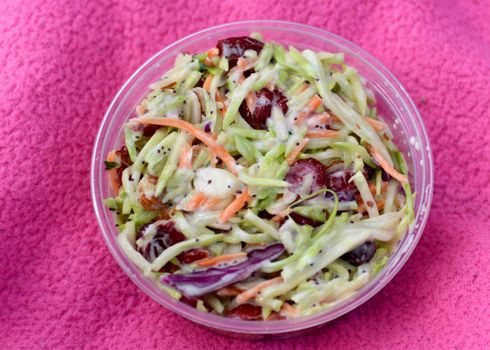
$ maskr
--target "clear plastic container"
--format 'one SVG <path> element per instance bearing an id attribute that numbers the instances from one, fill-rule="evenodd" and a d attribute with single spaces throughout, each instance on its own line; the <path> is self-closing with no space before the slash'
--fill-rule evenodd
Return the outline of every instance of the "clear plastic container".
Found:
<path id="1" fill-rule="evenodd" d="M 432 198 L 433 182 L 433 163 L 429 140 L 419 113 L 406 91 L 394 76 L 379 62 L 367 52 L 345 39 L 323 30 L 302 24 L 279 21 L 245 21 L 216 26 L 190 35 L 164 48 L 139 68 L 122 87 L 113 100 L 108 109 L 98 132 L 92 157 L 91 172 L 91 191 L 97 219 L 108 248 L 120 266 L 139 288 L 160 304 L 180 315 L 199 324 L 227 334 L 257 339 L 273 336 L 291 336 L 317 327 L 335 319 L 354 309 L 372 297 L 391 280 L 406 262 L 421 236 L 428 217 Z M 134 116 L 135 107 L 148 92 L 148 85 L 157 80 L 167 70 L 172 67 L 177 54 L 183 52 L 198 53 L 215 46 L 218 39 L 235 36 L 248 35 L 253 32 L 260 32 L 266 40 L 272 40 L 285 45 L 293 45 L 300 49 L 309 49 L 345 53 L 346 62 L 356 68 L 376 95 L 379 113 L 390 126 L 396 143 L 406 158 L 413 190 L 417 193 L 415 200 L 415 221 L 410 230 L 399 243 L 398 247 L 384 269 L 371 281 L 359 291 L 330 309 L 307 317 L 277 321 L 244 321 L 204 313 L 171 298 L 152 281 L 144 277 L 137 267 L 128 260 L 116 241 L 117 232 L 112 215 L 103 205 L 103 199 L 111 195 L 103 161 L 108 152 L 123 143 L 122 126 L 127 119 Z"/>

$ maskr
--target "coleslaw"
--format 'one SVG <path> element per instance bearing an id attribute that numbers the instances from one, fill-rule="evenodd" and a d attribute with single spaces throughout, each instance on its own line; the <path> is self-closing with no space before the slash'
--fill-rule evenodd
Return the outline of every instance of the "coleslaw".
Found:
<path id="1" fill-rule="evenodd" d="M 124 128 L 124 146 L 108 153 L 105 163 L 113 193 L 104 203 L 113 212 L 118 232 L 117 240 L 128 258 L 167 294 L 204 312 L 250 320 L 275 320 L 309 315 L 328 308 L 350 296 L 369 282 L 382 269 L 414 218 L 413 198 L 405 159 L 395 145 L 388 127 L 377 114 L 375 97 L 356 70 L 345 63 L 343 54 L 286 48 L 277 43 L 265 41 L 256 33 L 248 37 L 227 38 L 219 41 L 217 47 L 200 54 L 179 54 L 172 69 L 151 85 L 149 94 L 137 106 L 134 118 L 129 119 Z"/>

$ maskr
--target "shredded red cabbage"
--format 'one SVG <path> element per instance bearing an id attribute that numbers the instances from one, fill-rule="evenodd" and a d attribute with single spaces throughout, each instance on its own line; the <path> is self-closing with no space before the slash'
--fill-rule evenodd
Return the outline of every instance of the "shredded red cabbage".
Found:
<path id="1" fill-rule="evenodd" d="M 246 261 L 231 266 L 220 268 L 216 267 L 185 274 L 171 274 L 163 277 L 161 281 L 175 288 L 188 298 L 195 298 L 217 290 L 248 278 L 252 273 L 258 270 L 265 261 L 273 259 L 280 255 L 284 250 L 283 244 L 274 244 L 262 249 L 256 249 L 249 252 Z"/>

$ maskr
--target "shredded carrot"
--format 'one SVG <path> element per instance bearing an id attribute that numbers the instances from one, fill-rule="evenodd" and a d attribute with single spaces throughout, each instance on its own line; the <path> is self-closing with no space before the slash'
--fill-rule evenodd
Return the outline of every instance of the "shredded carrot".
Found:
<path id="1" fill-rule="evenodd" d="M 358 199 L 358 212 L 362 214 L 366 212 L 367 210 L 366 204 L 360 199 L 359 201 Z M 382 198 L 376 200 L 376 205 L 379 211 L 384 210 L 385 200 Z"/>
<path id="2" fill-rule="evenodd" d="M 204 202 L 203 207 L 204 209 L 209 210 L 217 208 L 219 205 L 220 204 L 222 203 L 223 199 L 216 197 L 208 197 L 206 201 Z"/>
<path id="3" fill-rule="evenodd" d="M 176 209 L 172 208 L 170 211 L 169 208 L 167 205 L 163 205 L 163 206 L 160 211 L 160 213 L 157 217 L 158 220 L 166 220 L 170 219 L 171 211 Z"/>
<path id="4" fill-rule="evenodd" d="M 322 100 L 318 95 L 314 95 L 309 101 L 302 112 L 299 113 L 295 118 L 294 124 L 299 125 L 308 117 L 322 104 Z"/>
<path id="5" fill-rule="evenodd" d="M 249 300 L 253 298 L 262 290 L 268 287 L 273 285 L 282 283 L 283 281 L 282 277 L 277 277 L 263 282 L 250 289 L 243 292 L 236 297 L 236 301 L 238 305 L 245 303 Z"/>
<path id="6" fill-rule="evenodd" d="M 161 87 L 160 90 L 163 91 L 168 88 L 174 87 L 176 84 L 177 83 L 173 82 L 169 84 Z"/>
<path id="7" fill-rule="evenodd" d="M 389 183 L 386 181 L 382 181 L 381 190 L 381 192 L 385 192 L 387 189 Z"/>
<path id="8" fill-rule="evenodd" d="M 219 49 L 217 48 L 213 48 L 211 49 L 207 52 L 207 56 L 210 57 L 218 56 L 219 54 Z"/>
<path id="9" fill-rule="evenodd" d="M 251 196 L 249 192 L 247 187 L 245 187 L 242 191 L 242 193 L 237 196 L 236 197 L 223 211 L 220 215 L 218 219 L 218 223 L 223 223 L 227 222 L 230 218 L 246 205 L 246 204 L 251 198 Z"/>
<path id="10" fill-rule="evenodd" d="M 250 69 L 253 64 L 253 60 L 244 58 L 239 58 L 237 62 L 237 66 L 240 70 L 244 71 Z"/>
<path id="11" fill-rule="evenodd" d="M 241 292 L 242 291 L 235 287 L 225 287 L 220 289 L 215 293 L 219 296 L 224 297 L 233 297 L 239 295 Z"/>
<path id="12" fill-rule="evenodd" d="M 300 125 L 309 117 L 312 112 L 308 110 L 304 110 L 304 111 L 299 112 L 297 116 L 295 117 L 294 122 L 295 125 Z"/>
<path id="13" fill-rule="evenodd" d="M 214 64 L 213 59 L 219 55 L 219 51 L 217 48 L 213 48 L 207 52 L 207 56 L 204 61 L 204 63 L 208 66 L 214 66 Z"/>
<path id="14" fill-rule="evenodd" d="M 248 64 L 248 60 L 246 59 L 241 58 L 239 59 L 238 59 L 237 63 L 237 67 L 243 70 L 246 66 Z"/>
<path id="15" fill-rule="evenodd" d="M 236 167 L 236 161 L 227 151 L 224 146 L 219 144 L 209 135 L 201 129 L 185 121 L 172 118 L 146 118 L 142 119 L 133 119 L 140 124 L 147 124 L 156 125 L 179 128 L 191 134 L 204 143 L 210 150 L 214 154 L 222 160 L 229 170 L 231 172 L 236 175 L 237 174 Z"/>
<path id="16" fill-rule="evenodd" d="M 369 181 L 369 186 L 368 186 L 370 191 L 373 196 L 376 194 L 376 187 L 374 183 L 370 182 Z"/>
<path id="17" fill-rule="evenodd" d="M 309 118 L 308 119 L 307 121 L 310 126 L 313 125 L 318 125 L 323 126 L 330 122 L 331 118 L 331 116 L 326 112 L 319 114 L 313 116 Z"/>
<path id="18" fill-rule="evenodd" d="M 215 95 L 216 102 L 219 102 L 224 104 L 224 100 L 219 91 L 220 90 L 216 90 L 216 97 Z"/>
<path id="19" fill-rule="evenodd" d="M 306 82 L 304 83 L 303 83 L 301 87 L 297 90 L 296 91 L 294 94 L 294 95 L 298 95 L 303 92 L 308 88 L 308 84 Z"/>
<path id="20" fill-rule="evenodd" d="M 252 92 L 249 92 L 245 98 L 246 103 L 248 108 L 251 113 L 253 113 L 256 101 L 256 97 L 255 92 L 251 91 Z"/>
<path id="21" fill-rule="evenodd" d="M 106 160 L 109 162 L 117 162 L 117 155 L 116 150 L 111 150 L 108 154 Z"/>
<path id="22" fill-rule="evenodd" d="M 115 196 L 117 196 L 119 192 L 120 186 L 121 185 L 117 175 L 117 168 L 113 168 L 108 170 L 108 173 L 109 181 L 113 190 Z M 107 161 L 110 162 L 117 162 L 117 155 L 115 150 L 113 150 L 108 153 L 107 157 Z"/>
<path id="23" fill-rule="evenodd" d="M 340 118 L 339 118 L 335 115 L 331 114 L 333 115 L 331 115 L 332 121 L 337 122 L 341 122 Z"/>
<path id="24" fill-rule="evenodd" d="M 139 203 L 143 206 L 144 209 L 151 211 L 155 211 L 159 209 L 160 208 L 162 204 L 160 200 L 156 197 L 154 196 L 148 197 L 144 195 L 140 195 L 138 198 Z"/>
<path id="25" fill-rule="evenodd" d="M 227 108 L 225 104 L 221 110 L 222 116 L 225 116 L 227 111 Z"/>
<path id="26" fill-rule="evenodd" d="M 357 209 L 358 213 L 364 214 L 363 213 L 367 211 L 366 205 L 365 205 L 363 200 L 360 198 L 358 198 L 357 201 L 358 208 Z"/>
<path id="27" fill-rule="evenodd" d="M 321 130 L 315 131 L 317 130 L 312 130 L 308 132 L 306 136 L 309 138 L 332 138 L 337 137 L 340 135 L 338 131 L 330 130 Z"/>
<path id="28" fill-rule="evenodd" d="M 286 210 L 282 213 L 276 214 L 275 216 L 271 218 L 271 221 L 278 224 L 279 223 L 289 214 L 291 210 L 289 209 L 287 210 Z"/>
<path id="29" fill-rule="evenodd" d="M 211 74 L 207 76 L 203 84 L 203 89 L 207 91 L 208 92 L 210 92 L 211 85 L 213 78 L 213 74 L 212 76 Z"/>
<path id="30" fill-rule="evenodd" d="M 373 182 L 369 182 L 369 188 L 373 196 L 376 194 L 376 187 L 374 183 Z M 388 184 L 388 182 L 386 181 L 382 181 L 381 188 L 381 193 L 385 192 L 387 188 Z"/>
<path id="31" fill-rule="evenodd" d="M 171 208 L 168 213 L 168 214 L 170 217 L 174 216 L 177 211 L 175 208 Z"/>
<path id="32" fill-rule="evenodd" d="M 383 157 L 374 147 L 370 146 L 369 145 L 368 149 L 374 159 L 384 171 L 394 178 L 401 182 L 403 184 L 409 183 L 408 182 L 408 177 L 405 175 L 400 173 L 391 165 L 386 161 Z"/>
<path id="33" fill-rule="evenodd" d="M 368 117 L 364 117 L 365 120 L 377 131 L 382 131 L 385 129 L 385 125 L 381 122 L 374 119 Z"/>
<path id="34" fill-rule="evenodd" d="M 293 306 L 288 303 L 284 302 L 282 306 L 280 312 L 282 314 L 286 314 L 284 315 L 294 317 L 299 315 L 299 311 Z"/>
<path id="35" fill-rule="evenodd" d="M 232 261 L 236 259 L 242 258 L 247 256 L 248 255 L 244 252 L 239 252 L 241 253 L 236 253 L 223 255 L 214 257 L 207 258 L 196 261 L 197 264 L 201 267 L 207 267 L 214 266 L 218 264 L 227 262 Z"/>
<path id="36" fill-rule="evenodd" d="M 358 204 L 358 211 L 359 213 L 363 213 L 367 211 L 366 204 L 359 197 Z M 375 200 L 378 210 L 382 210 L 384 207 L 385 202 L 384 198 L 377 198 Z M 369 182 L 368 184 L 370 192 L 374 197 L 376 194 L 376 187 L 374 183 L 373 182 Z M 383 182 L 382 184 L 381 191 L 383 192 L 386 190 L 388 182 Z"/>
<path id="37" fill-rule="evenodd" d="M 206 197 L 203 192 L 196 192 L 187 202 L 184 208 L 187 211 L 193 211 L 195 210 L 205 202 L 207 198 Z"/>
<path id="38" fill-rule="evenodd" d="M 142 115 L 145 113 L 145 107 L 141 105 L 138 105 L 136 108 L 136 113 L 141 116 Z"/>
<path id="39" fill-rule="evenodd" d="M 193 148 L 188 144 L 186 145 L 185 145 L 179 159 L 178 168 L 189 169 L 192 167 L 192 158 Z"/>
<path id="40" fill-rule="evenodd" d="M 215 96 L 216 102 L 222 103 L 222 108 L 220 110 L 223 117 L 226 113 L 227 108 L 226 107 L 225 100 L 221 95 L 219 91 L 220 90 L 216 90 L 216 98 Z"/>
<path id="41" fill-rule="evenodd" d="M 303 149 L 307 144 L 310 141 L 309 138 L 306 138 L 299 142 L 299 145 L 296 146 L 286 158 L 288 165 L 292 165 L 295 161 Z"/>
<path id="42" fill-rule="evenodd" d="M 262 247 L 266 245 L 267 244 L 263 242 L 260 242 L 256 243 L 249 243 L 248 242 L 247 247 Z"/>

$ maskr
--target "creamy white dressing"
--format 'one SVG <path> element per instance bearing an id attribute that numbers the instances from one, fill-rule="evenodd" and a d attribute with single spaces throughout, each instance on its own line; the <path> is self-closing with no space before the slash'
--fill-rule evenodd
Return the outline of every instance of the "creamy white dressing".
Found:
<path id="1" fill-rule="evenodd" d="M 288 206 L 296 200 L 297 195 L 289 190 L 285 189 L 283 192 L 283 196 L 270 205 L 266 208 L 268 213 L 276 215 L 276 214 L 280 214 L 284 213 Z"/>
<path id="2" fill-rule="evenodd" d="M 208 197 L 228 198 L 226 197 L 234 196 L 239 186 L 239 182 L 237 178 L 227 170 L 216 168 L 201 168 L 196 171 L 196 175 L 194 181 L 194 186 L 195 190 L 204 193 Z"/>
<path id="3" fill-rule="evenodd" d="M 280 228 L 279 231 L 279 236 L 281 241 L 284 245 L 287 251 L 292 254 L 296 251 L 296 249 L 295 240 L 298 234 L 297 227 L 293 220 L 288 218 Z"/>

